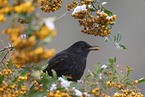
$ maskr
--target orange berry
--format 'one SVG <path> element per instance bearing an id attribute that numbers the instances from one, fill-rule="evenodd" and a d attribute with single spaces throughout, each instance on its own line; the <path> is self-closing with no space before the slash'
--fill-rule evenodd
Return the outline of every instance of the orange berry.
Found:
<path id="1" fill-rule="evenodd" d="M 139 82 L 136 80 L 133 82 L 136 84 Z"/>
<path id="2" fill-rule="evenodd" d="M 96 12 L 96 15 L 100 15 L 100 12 Z"/>
<path id="3" fill-rule="evenodd" d="M 110 81 L 107 81 L 106 84 L 109 85 L 110 85 Z"/>
<path id="4" fill-rule="evenodd" d="M 129 69 L 132 71 L 133 71 L 133 68 Z"/>
<path id="5" fill-rule="evenodd" d="M 134 96 L 137 94 L 134 92 L 132 92 L 131 95 Z"/>
<path id="6" fill-rule="evenodd" d="M 123 83 L 123 81 L 120 82 Z"/>
<path id="7" fill-rule="evenodd" d="M 116 20 L 116 15 L 113 15 L 113 20 Z"/>

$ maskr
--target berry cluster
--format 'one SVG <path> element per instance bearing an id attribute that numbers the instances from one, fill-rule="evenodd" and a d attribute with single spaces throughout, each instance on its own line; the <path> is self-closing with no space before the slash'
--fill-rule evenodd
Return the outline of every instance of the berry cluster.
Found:
<path id="1" fill-rule="evenodd" d="M 29 13 L 35 10 L 35 6 L 34 8 L 33 3 L 32 1 L 28 1 L 28 2 L 23 3 L 19 5 L 14 6 L 14 11 L 18 13 Z"/>
<path id="2" fill-rule="evenodd" d="M 12 81 L 13 77 L 12 79 L 11 77 L 12 73 L 11 69 L 9 68 L 10 69 L 5 69 L 1 70 L 0 68 L 0 76 L 1 78 L 4 74 L 4 79 L 0 81 L 2 81 L 2 83 L 0 85 L 0 97 L 19 97 L 20 94 L 26 94 L 26 92 L 30 90 L 30 89 L 23 85 L 16 84 L 12 82 L 10 83 L 9 77 L 10 78 L 11 78 Z M 25 77 L 20 77 L 16 80 L 20 79 L 23 80 L 27 80 L 27 78 Z M 8 79 L 9 81 L 7 81 Z"/>
<path id="3" fill-rule="evenodd" d="M 71 16 L 78 20 L 80 26 L 83 26 L 83 29 L 81 29 L 81 33 L 82 32 L 85 34 L 97 36 L 106 37 L 111 33 L 111 25 L 115 24 L 114 23 L 113 21 L 117 20 L 116 19 L 116 15 L 111 15 L 113 16 L 108 15 L 105 11 L 100 11 L 99 9 L 96 13 L 96 14 L 95 18 L 92 14 L 91 16 L 92 11 L 91 13 L 90 8 L 92 8 L 92 6 L 90 5 L 92 1 L 93 0 L 84 0 L 86 1 L 81 1 L 82 6 L 77 6 L 75 10 L 74 8 L 74 11 Z"/>
<path id="4" fill-rule="evenodd" d="M 22 67 L 22 64 L 25 64 L 33 62 L 36 63 L 40 62 L 41 60 L 50 58 L 55 52 L 55 50 L 53 49 L 43 49 L 42 47 L 34 48 L 34 47 L 36 44 L 36 38 L 41 39 L 43 39 L 49 35 L 47 34 L 55 35 L 55 30 L 49 30 L 49 28 L 45 26 L 42 26 L 41 30 L 39 31 L 32 32 L 35 34 L 31 36 L 29 36 L 29 37 L 24 34 L 22 33 L 24 33 L 23 26 L 17 27 L 18 26 L 14 26 L 14 27 L 6 29 L 7 30 L 3 30 L 2 34 L 9 34 L 9 39 L 13 44 L 14 48 L 18 51 L 15 52 L 15 50 L 12 54 L 11 58 L 13 59 L 13 63 L 17 65 L 16 66 L 15 68 L 19 68 Z"/>
<path id="5" fill-rule="evenodd" d="M 41 26 L 43 27 L 39 30 L 33 33 L 33 34 L 37 36 L 38 39 L 43 39 L 47 37 L 49 35 L 55 36 L 56 35 L 56 31 L 54 30 L 49 29 L 47 26 Z"/>
<path id="6" fill-rule="evenodd" d="M 100 95 L 99 90 L 99 88 L 96 88 L 92 90 L 92 93 L 96 96 L 94 97 L 98 97 Z"/>
<path id="7" fill-rule="evenodd" d="M 8 1 L 9 0 L 0 0 L 1 4 L 0 2 L 0 7 L 2 7 L 6 5 L 7 5 Z"/>
<path id="8" fill-rule="evenodd" d="M 0 8 L 0 14 L 7 14 L 13 11 L 13 8 L 10 6 L 8 5 L 2 8 Z"/>
<path id="9" fill-rule="evenodd" d="M 144 97 L 144 95 L 139 92 L 138 91 L 137 93 L 135 89 L 131 90 L 127 89 L 126 91 L 125 88 L 127 87 L 126 84 L 117 84 L 114 82 L 107 81 L 106 84 L 110 89 L 111 87 L 114 88 L 116 87 L 118 90 L 122 90 L 120 92 L 116 92 L 113 96 L 114 97 Z M 100 97 L 100 89 L 98 88 L 96 88 L 92 90 L 92 92 L 95 96 L 96 97 Z M 109 97 L 111 96 L 107 96 L 107 95 L 103 93 L 102 95 L 101 93 L 102 97 Z M 136 80 L 135 79 L 134 84 L 137 84 L 139 82 Z M 123 83 L 123 81 L 120 82 Z"/>
<path id="10" fill-rule="evenodd" d="M 18 82 L 24 81 L 22 82 L 27 81 L 32 77 L 30 77 L 30 73 L 29 72 L 24 76 L 18 76 L 17 81 Z M 31 82 L 32 82 L 32 81 L 31 80 Z"/>
<path id="11" fill-rule="evenodd" d="M 60 5 L 62 2 L 62 0 L 45 0 L 47 1 L 41 0 L 40 9 L 45 12 L 49 13 L 50 11 L 55 12 L 55 11 L 60 9 L 61 7 L 61 5 Z"/>
<path id="12" fill-rule="evenodd" d="M 43 91 L 44 89 L 43 90 L 43 85 L 38 83 L 36 80 L 34 82 L 33 80 L 34 87 L 35 85 L 34 89 L 38 91 Z"/>
<path id="13" fill-rule="evenodd" d="M 144 97 L 144 95 L 139 92 L 137 93 L 133 91 L 129 90 L 123 90 L 122 93 L 114 93 L 116 94 L 112 97 Z"/>
<path id="14" fill-rule="evenodd" d="M 58 89 L 55 93 L 51 92 L 50 91 L 47 95 L 47 97 L 72 97 L 70 96 L 69 95 L 69 94 L 62 92 L 61 93 Z"/>
<path id="15" fill-rule="evenodd" d="M 9 13 L 13 11 L 13 8 L 9 5 L 8 4 L 8 0 L 0 0 L 0 23 L 3 22 L 5 22 L 7 18 L 4 16 L 4 15 Z"/>
<path id="16" fill-rule="evenodd" d="M 24 28 L 24 26 L 22 25 L 20 26 L 14 26 L 10 28 L 3 30 L 2 32 L 3 36 L 5 34 L 9 34 L 9 39 L 11 42 L 15 42 L 15 39 L 19 39 L 17 38 L 21 35 Z"/>
<path id="17" fill-rule="evenodd" d="M 92 1 L 93 0 L 83 0 L 85 1 L 80 0 L 82 1 L 80 2 L 83 6 L 83 4 L 90 5 Z"/>
<path id="18" fill-rule="evenodd" d="M 84 19 L 84 18 L 86 15 L 87 11 L 83 10 L 85 11 L 80 11 L 71 15 L 73 17 L 76 19 Z"/>
<path id="19" fill-rule="evenodd" d="M 9 74 L 10 76 L 12 73 L 13 72 L 9 69 L 3 69 L 3 73 L 1 72 L 0 71 L 0 75 L 3 75 L 4 73 L 4 77 L 7 78 Z"/>
<path id="20" fill-rule="evenodd" d="M 78 3 L 79 2 L 73 1 L 74 2 L 70 5 L 66 5 L 67 10 L 70 11 L 71 11 L 72 8 L 76 8 L 76 7 Z"/>
<path id="21" fill-rule="evenodd" d="M 4 14 L 0 14 L 0 23 L 3 22 L 7 21 L 6 20 L 6 17 L 4 17 Z"/>
<path id="22" fill-rule="evenodd" d="M 10 57 L 13 59 L 13 63 L 16 64 L 25 64 L 33 62 L 36 63 L 40 62 L 41 60 L 50 58 L 55 52 L 55 50 L 53 49 L 44 49 L 41 47 L 36 48 L 35 50 L 31 49 L 28 50 L 28 49 L 17 50 L 17 52 L 13 52 L 12 56 Z"/>
<path id="23" fill-rule="evenodd" d="M 100 11 L 96 12 L 97 18 L 95 18 L 95 22 L 99 25 L 97 25 L 97 30 L 99 31 L 97 31 L 99 36 L 107 36 L 111 33 L 110 26 L 111 25 L 115 24 L 112 22 L 116 20 L 116 15 L 110 16 L 108 16 L 108 14 L 102 11 L 103 12 L 98 12 Z"/>

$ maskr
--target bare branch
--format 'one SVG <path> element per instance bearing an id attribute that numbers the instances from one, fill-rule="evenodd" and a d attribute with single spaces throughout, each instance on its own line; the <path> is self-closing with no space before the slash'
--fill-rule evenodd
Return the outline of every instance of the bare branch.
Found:
<path id="1" fill-rule="evenodd" d="M 9 51 L 9 47 L 7 47 L 1 50 L 0 51 L 3 51 L 7 49 L 7 51 L 5 55 L 4 55 L 2 59 L 1 57 L 0 63 L 3 63 L 3 61 L 6 57 L 8 54 L 13 48 L 11 48 L 11 46 Z"/>
<path id="2" fill-rule="evenodd" d="M 58 17 L 56 21 L 60 20 L 62 18 L 70 12 L 68 11 L 66 12 L 59 17 Z"/>

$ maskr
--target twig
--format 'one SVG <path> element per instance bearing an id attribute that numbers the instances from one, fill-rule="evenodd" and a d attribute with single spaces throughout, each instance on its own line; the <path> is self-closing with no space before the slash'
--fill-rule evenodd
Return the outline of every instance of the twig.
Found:
<path id="1" fill-rule="evenodd" d="M 9 49 L 11 50 L 7 50 L 6 54 L 2 57 L 4 58 L 1 58 L 0 63 L 3 63 L 3 61 L 6 57 L 8 54 L 13 48 Z M 6 48 L 4 49 L 6 49 L 10 48 L 8 47 Z"/>
<path id="2" fill-rule="evenodd" d="M 68 11 L 66 12 L 59 17 L 58 17 L 56 21 L 60 20 L 62 18 L 70 12 Z"/>
<path id="3" fill-rule="evenodd" d="M 0 52 L 4 51 L 8 48 L 6 47 L 2 49 L 1 48 Z"/>
<path id="4" fill-rule="evenodd" d="M 93 7 L 94 8 L 96 9 L 94 10 L 98 10 L 94 5 L 92 1 L 91 4 Z"/>
<path id="5" fill-rule="evenodd" d="M 14 48 L 12 47 L 4 47 L 4 48 L 0 50 L 0 52 L 4 51 L 9 48 Z"/>

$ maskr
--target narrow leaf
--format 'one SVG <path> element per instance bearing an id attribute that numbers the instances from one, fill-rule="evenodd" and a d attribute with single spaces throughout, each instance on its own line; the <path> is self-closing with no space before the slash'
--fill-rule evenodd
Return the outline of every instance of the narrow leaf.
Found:
<path id="1" fill-rule="evenodd" d="M 117 36 L 117 42 L 119 42 L 120 41 L 122 37 L 121 33 L 118 33 Z"/>
<path id="2" fill-rule="evenodd" d="M 138 83 L 145 83 L 145 79 L 140 79 L 142 80 L 138 80 Z"/>
<path id="3" fill-rule="evenodd" d="M 1 76 L 0 77 L 0 84 L 1 86 L 3 79 L 4 81 L 4 75 L 3 75 Z"/>
<path id="4" fill-rule="evenodd" d="M 127 78 L 129 76 L 130 72 L 130 67 L 128 66 L 126 66 L 128 70 L 127 71 Z"/>
<path id="5" fill-rule="evenodd" d="M 116 57 L 114 57 L 114 64 L 116 61 Z"/>
<path id="6" fill-rule="evenodd" d="M 109 37 L 105 37 L 105 42 L 108 42 L 109 41 Z"/>
<path id="7" fill-rule="evenodd" d="M 128 49 L 123 45 L 119 44 L 119 46 L 123 49 Z"/>
<path id="8" fill-rule="evenodd" d="M 108 59 L 110 63 L 113 63 L 113 59 L 111 58 Z"/>
<path id="9" fill-rule="evenodd" d="M 129 78 L 125 79 L 123 82 L 125 83 L 133 80 Z"/>
<path id="10" fill-rule="evenodd" d="M 93 66 L 97 69 L 95 70 L 97 70 L 100 68 L 96 65 Z"/>
<path id="11" fill-rule="evenodd" d="M 134 84 L 131 82 L 128 83 L 126 83 L 126 85 L 131 86 Z"/>
<path id="12" fill-rule="evenodd" d="M 57 79 L 57 75 L 56 71 L 52 69 L 51 71 L 52 71 L 53 78 L 56 79 Z"/>
<path id="13" fill-rule="evenodd" d="M 93 8 L 90 8 L 88 9 L 92 12 L 93 12 L 97 11 Z"/>
<path id="14" fill-rule="evenodd" d="M 116 37 L 117 36 L 113 35 L 114 37 L 114 41 L 116 41 Z"/>
<path id="15" fill-rule="evenodd" d="M 103 11 L 109 15 L 107 16 L 112 16 L 114 14 L 112 12 L 106 9 Z"/>
<path id="16" fill-rule="evenodd" d="M 5 51 L 0 54 L 0 59 L 3 58 L 6 53 Z"/>
<path id="17" fill-rule="evenodd" d="M 87 79 L 91 76 L 93 75 L 90 74 L 85 77 Z"/>

